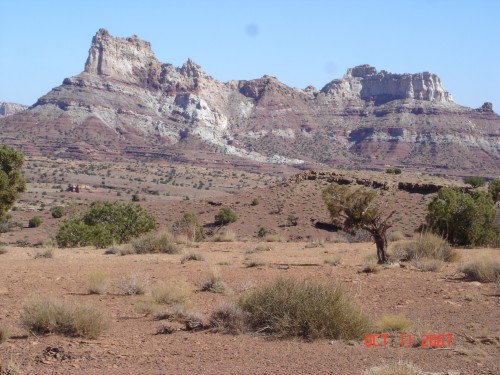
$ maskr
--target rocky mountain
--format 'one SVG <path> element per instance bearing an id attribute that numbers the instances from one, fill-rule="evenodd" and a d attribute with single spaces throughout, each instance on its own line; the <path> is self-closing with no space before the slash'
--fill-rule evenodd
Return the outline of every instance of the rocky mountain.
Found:
<path id="1" fill-rule="evenodd" d="M 131 157 L 166 158 L 203 161 L 208 157 L 225 158 L 232 155 L 254 163 L 280 163 L 298 165 L 321 163 L 328 166 L 381 168 L 392 165 L 408 168 L 456 171 L 486 175 L 500 175 L 500 116 L 493 112 L 491 103 L 485 103 L 481 108 L 473 109 L 458 105 L 444 88 L 438 76 L 427 72 L 415 74 L 393 74 L 364 64 L 348 70 L 344 77 L 330 82 L 320 89 L 310 86 L 304 89 L 291 88 L 269 75 L 256 80 L 221 82 L 206 74 L 199 65 L 190 60 L 180 67 L 158 62 L 152 50 L 151 45 L 135 36 L 124 39 L 112 37 L 106 30 L 102 29 L 94 36 L 83 72 L 70 78 L 38 100 L 29 110 L 0 120 L 0 141 L 17 147 L 27 153 L 76 158 Z"/>
<path id="2" fill-rule="evenodd" d="M 0 118 L 3 117 L 16 114 L 17 113 L 23 111 L 28 108 L 27 106 L 19 104 L 4 102 L 0 102 Z"/>

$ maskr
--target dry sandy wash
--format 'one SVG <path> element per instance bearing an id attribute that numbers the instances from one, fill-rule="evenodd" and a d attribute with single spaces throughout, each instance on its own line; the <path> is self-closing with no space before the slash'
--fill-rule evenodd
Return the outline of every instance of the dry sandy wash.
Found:
<path id="1" fill-rule="evenodd" d="M 92 248 L 54 249 L 52 258 L 34 259 L 33 254 L 44 249 L 9 247 L 0 257 L 0 325 L 10 328 L 12 336 L 0 346 L 0 365 L 16 366 L 25 374 L 358 374 L 371 367 L 401 360 L 412 362 L 425 371 L 430 373 L 499 374 L 500 308 L 497 286 L 493 283 L 466 282 L 458 271 L 459 263 L 446 264 L 439 272 L 420 272 L 409 265 L 383 268 L 378 273 L 360 273 L 367 258 L 375 252 L 373 243 L 326 243 L 314 248 L 306 243 L 273 243 L 231 242 L 227 243 L 201 243 L 194 248 L 185 248 L 184 252 L 198 252 L 205 260 L 180 263 L 183 255 L 104 255 L 104 251 Z M 241 294 L 281 277 L 314 280 L 340 285 L 375 319 L 390 314 L 403 314 L 412 322 L 411 333 L 453 334 L 452 346 L 438 349 L 400 347 L 399 338 L 388 342 L 387 347 L 368 348 L 362 340 L 355 342 L 320 340 L 309 342 L 299 339 L 278 339 L 251 333 L 233 335 L 203 331 L 184 331 L 181 324 L 167 323 L 178 329 L 170 334 L 157 334 L 158 327 L 166 322 L 157 320 L 143 308 L 149 304 L 149 292 L 143 295 L 124 295 L 120 287 L 133 276 L 149 281 L 148 291 L 161 282 L 188 283 L 191 294 L 188 301 L 189 309 L 200 314 L 207 322 L 212 310 L 223 302 L 237 299 Z M 46 336 L 30 334 L 21 324 L 22 306 L 30 296 L 51 296 L 64 301 L 76 301 L 92 305 L 104 313 L 109 321 L 109 329 L 97 340 L 67 337 L 55 334 Z M 106 272 L 112 281 L 108 293 L 103 295 L 88 294 L 86 281 L 89 274 L 98 269 Z M 215 267 L 230 290 L 222 294 L 201 291 L 201 285 L 209 278 Z M 491 257 L 499 259 L 499 250 L 459 250 L 463 261 L 481 252 L 488 252 Z M 336 259 L 341 263 L 335 266 L 325 263 L 325 259 Z M 246 267 L 251 260 L 260 266 Z"/>

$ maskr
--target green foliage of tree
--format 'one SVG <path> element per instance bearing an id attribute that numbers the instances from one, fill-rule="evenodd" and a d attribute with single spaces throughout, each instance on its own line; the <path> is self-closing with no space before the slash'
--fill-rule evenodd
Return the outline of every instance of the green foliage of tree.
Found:
<path id="1" fill-rule="evenodd" d="M 229 207 L 224 207 L 219 210 L 219 211 L 215 216 L 215 223 L 219 225 L 227 225 L 227 224 L 235 222 L 238 218 L 237 214 Z"/>
<path id="2" fill-rule="evenodd" d="M 498 235 L 499 228 L 495 224 L 497 213 L 491 195 L 485 192 L 474 192 L 471 194 L 465 193 L 449 188 L 442 188 L 429 204 L 426 219 L 427 226 L 430 230 L 443 236 L 452 244 L 464 246 L 471 245 L 469 246 L 485 245 L 493 242 Z"/>
<path id="3" fill-rule="evenodd" d="M 4 218 L 7 212 L 13 205 L 21 193 L 25 191 L 26 187 L 25 180 L 21 173 L 21 171 L 24 161 L 23 155 L 12 148 L 4 145 L 0 145 L 0 219 Z"/>
<path id="4" fill-rule="evenodd" d="M 177 220 L 173 225 L 173 229 L 174 233 L 184 235 L 191 241 L 200 241 L 204 239 L 205 235 L 203 226 L 200 222 L 197 214 L 190 212 L 186 212 L 181 219 Z"/>
<path id="5" fill-rule="evenodd" d="M 494 179 L 496 180 L 492 180 L 488 185 L 488 191 L 492 198 L 494 202 L 496 202 L 500 201 L 500 179 Z"/>
<path id="6" fill-rule="evenodd" d="M 127 242 L 131 239 L 148 232 L 156 227 L 156 221 L 153 216 L 140 206 L 131 203 L 109 202 L 93 202 L 88 211 L 80 217 L 64 220 L 60 225 L 56 238 L 58 245 L 62 247 L 69 247 L 93 245 L 100 248 L 108 246 L 114 243 L 122 243 Z"/>
<path id="7" fill-rule="evenodd" d="M 475 176 L 470 176 L 466 178 L 465 177 L 464 182 L 467 184 L 472 186 L 473 188 L 477 188 L 485 185 L 485 180 L 483 177 Z"/>
<path id="8" fill-rule="evenodd" d="M 352 189 L 347 186 L 333 183 L 322 191 L 322 197 L 330 214 L 333 224 L 341 228 L 346 232 L 350 234 L 354 234 L 360 229 L 365 230 L 370 233 L 377 247 L 377 255 L 379 263 L 387 263 L 388 259 L 386 252 L 387 244 L 387 231 L 392 225 L 387 223 L 395 212 L 391 213 L 383 219 L 381 210 L 374 203 L 376 196 L 376 191 L 369 189 L 362 188 Z"/>

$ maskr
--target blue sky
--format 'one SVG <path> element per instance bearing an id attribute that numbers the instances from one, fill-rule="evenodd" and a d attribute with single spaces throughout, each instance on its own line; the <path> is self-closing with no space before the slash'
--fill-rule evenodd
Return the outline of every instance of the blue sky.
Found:
<path id="1" fill-rule="evenodd" d="M 189 57 L 202 66 L 206 73 L 221 81 L 236 79 L 253 79 L 268 74 L 291 86 L 303 88 L 310 85 L 320 88 L 333 79 L 340 78 L 349 67 L 367 63 L 381 70 L 399 73 L 433 72 L 440 76 L 445 88 L 451 93 L 457 103 L 475 108 L 490 100 L 496 111 L 500 108 L 500 0 L 362 0 L 342 1 L 220 0 L 159 1 L 103 0 L 2 0 L 0 11 L 0 100 L 31 105 L 41 96 L 62 83 L 63 78 L 79 74 L 83 69 L 92 37 L 99 28 L 106 28 L 114 36 L 124 37 L 135 35 L 150 42 L 158 60 L 180 66 Z"/>

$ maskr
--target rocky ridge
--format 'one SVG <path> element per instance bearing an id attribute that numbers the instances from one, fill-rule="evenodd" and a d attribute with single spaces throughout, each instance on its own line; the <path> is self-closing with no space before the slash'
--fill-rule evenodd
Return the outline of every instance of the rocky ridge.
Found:
<path id="1" fill-rule="evenodd" d="M 13 103 L 4 102 L 0 102 L 0 118 L 3 117 L 13 115 L 19 112 L 26 110 L 28 107 L 24 105 Z"/>
<path id="2" fill-rule="evenodd" d="M 216 153 L 246 158 L 255 162 L 280 163 L 296 165 L 322 163 L 330 166 L 383 168 L 386 164 L 410 168 L 472 171 L 498 175 L 500 171 L 500 117 L 494 113 L 490 102 L 476 110 L 458 105 L 444 88 L 438 76 L 428 72 L 413 74 L 393 74 L 364 64 L 350 69 L 343 78 L 332 81 L 319 90 L 311 86 L 303 89 L 289 87 L 270 75 L 249 81 L 240 80 L 223 83 L 206 74 L 199 65 L 189 59 L 180 67 L 158 62 L 149 43 L 135 36 L 117 39 L 101 28 L 93 38 L 83 73 L 64 79 L 63 84 L 42 97 L 28 111 L 0 120 L 0 141 L 17 146 L 27 153 L 67 157 L 88 158 L 134 156 L 160 158 L 178 157 L 186 159 L 205 153 Z M 23 130 L 23 137 L 18 136 L 20 126 Z"/>

